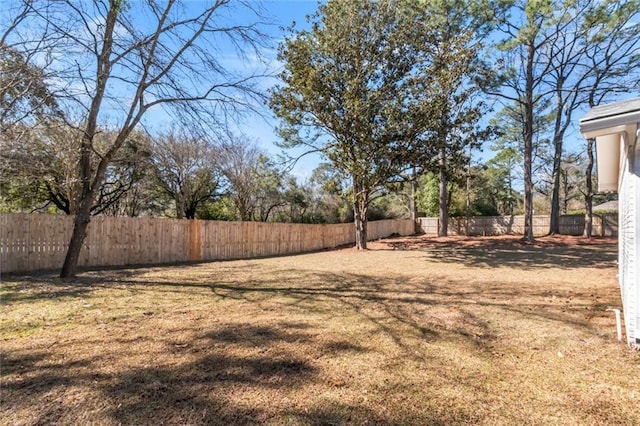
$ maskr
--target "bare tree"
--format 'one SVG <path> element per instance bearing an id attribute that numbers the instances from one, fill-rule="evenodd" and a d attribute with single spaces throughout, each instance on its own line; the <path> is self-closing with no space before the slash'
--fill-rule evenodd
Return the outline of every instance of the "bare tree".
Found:
<path id="1" fill-rule="evenodd" d="M 240 139 L 232 135 L 227 141 L 221 145 L 219 153 L 219 159 L 222 172 L 229 186 L 229 196 L 239 215 L 241 221 L 249 221 L 253 218 L 255 207 L 255 194 L 257 183 L 256 169 L 261 152 L 255 144 Z"/>
<path id="2" fill-rule="evenodd" d="M 219 152 L 219 158 L 221 170 L 225 177 L 228 185 L 228 194 L 242 221 L 257 220 L 267 222 L 273 210 L 286 204 L 283 193 L 283 172 L 277 170 L 264 153 L 258 148 L 256 144 L 236 136 L 230 136 L 226 142 L 221 145 Z"/>
<path id="3" fill-rule="evenodd" d="M 23 0 L 24 9 L 15 7 L 0 11 L 15 14 L 5 20 L 16 23 L 4 41 L 13 48 L 38 58 L 38 52 L 51 52 L 53 59 L 50 68 L 56 71 L 51 83 L 58 94 L 57 99 L 65 105 L 69 121 L 77 123 L 82 135 L 79 151 L 81 193 L 72 236 L 61 273 L 62 278 L 74 277 L 90 219 L 90 213 L 109 165 L 128 137 L 152 108 L 167 107 L 179 118 L 214 126 L 244 108 L 254 106 L 260 95 L 251 83 L 258 77 L 258 73 L 238 75 L 224 59 L 223 48 L 235 48 L 239 58 L 259 57 L 259 44 L 266 38 L 260 33 L 261 13 L 254 1 L 215 0 L 205 5 L 175 0 L 128 2 L 120 0 L 95 0 L 86 2 L 42 0 Z M 118 130 L 112 143 L 100 149 L 94 145 L 99 126 L 108 123 Z M 25 11 L 28 15 L 25 19 L 14 15 Z M 242 24 L 232 18 L 243 15 Z M 246 18 L 250 13 L 255 19 Z"/>
<path id="4" fill-rule="evenodd" d="M 543 115 L 551 119 L 550 130 L 542 130 L 550 135 L 553 144 L 551 182 L 551 221 L 549 233 L 558 233 L 561 204 L 560 199 L 564 141 L 565 134 L 572 124 L 573 113 L 586 105 L 593 105 L 612 94 L 639 90 L 637 69 L 640 57 L 637 53 L 640 46 L 640 25 L 637 21 L 640 14 L 640 3 L 636 0 L 586 0 L 547 2 L 518 0 L 512 3 L 511 16 L 501 28 L 508 39 L 501 46 L 506 53 L 503 59 L 510 69 L 510 76 L 506 85 L 508 89 L 499 93 L 503 98 L 510 100 L 517 110 L 522 112 L 525 178 L 525 240 L 533 241 L 532 224 L 534 187 L 532 164 L 534 155 L 536 131 L 535 127 L 536 109 L 541 110 Z"/>
<path id="5" fill-rule="evenodd" d="M 550 71 L 543 76 L 543 85 L 549 87 L 553 100 L 553 138 L 554 152 L 553 159 L 550 234 L 559 233 L 559 215 L 562 208 L 561 192 L 564 185 L 562 181 L 565 134 L 573 122 L 574 113 L 586 104 L 592 106 L 595 99 L 599 99 L 598 103 L 614 94 L 640 90 L 640 77 L 637 69 L 640 64 L 640 57 L 637 53 L 640 48 L 640 3 L 636 0 L 626 1 L 612 0 L 602 1 L 590 0 L 571 1 L 557 8 L 556 16 L 550 20 L 546 30 L 550 33 L 551 40 L 540 59 L 543 64 L 547 62 L 551 64 Z"/>
<path id="6" fill-rule="evenodd" d="M 287 201 L 285 195 L 284 183 L 285 179 L 292 178 L 288 174 L 278 169 L 272 160 L 263 154 L 259 156 L 256 166 L 255 175 L 257 184 L 255 197 L 256 199 L 256 207 L 254 215 L 254 220 L 265 222 L 269 221 L 272 214 L 275 210 L 286 205 Z"/>
<path id="7" fill-rule="evenodd" d="M 210 143 L 202 139 L 178 132 L 174 130 L 154 141 L 153 146 L 152 163 L 157 182 L 162 192 L 174 200 L 176 217 L 180 219 L 184 218 L 191 219 L 195 218 L 197 208 L 202 202 L 210 200 L 219 195 L 220 175 L 215 159 L 215 152 Z"/>

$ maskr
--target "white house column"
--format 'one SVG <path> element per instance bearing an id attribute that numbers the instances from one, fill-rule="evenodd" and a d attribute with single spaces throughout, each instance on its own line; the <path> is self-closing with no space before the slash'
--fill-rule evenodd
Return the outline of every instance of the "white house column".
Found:
<path id="1" fill-rule="evenodd" d="M 598 192 L 618 192 L 618 180 L 620 168 L 620 134 L 616 133 L 597 137 L 596 138 L 597 172 L 598 180 Z"/>

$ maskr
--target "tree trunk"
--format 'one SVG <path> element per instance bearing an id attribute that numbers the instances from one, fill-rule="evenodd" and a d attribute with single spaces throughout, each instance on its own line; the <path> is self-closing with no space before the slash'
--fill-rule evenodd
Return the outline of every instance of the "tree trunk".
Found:
<path id="1" fill-rule="evenodd" d="M 562 207 L 560 213 L 561 215 L 565 215 L 568 213 L 569 193 L 569 176 L 567 171 L 561 171 L 562 185 Z"/>
<path id="2" fill-rule="evenodd" d="M 513 186 L 512 170 L 513 169 L 509 168 L 508 175 L 508 201 L 507 210 L 506 212 L 508 215 L 513 217 L 514 213 L 515 203 L 516 205 L 516 199 L 514 195 Z M 511 230 L 508 231 L 511 232 Z"/>
<path id="3" fill-rule="evenodd" d="M 586 185 L 585 200 L 585 220 L 584 237 L 591 238 L 593 230 L 593 186 L 592 175 L 594 163 L 594 157 L 593 148 L 594 140 L 590 138 L 587 142 L 587 149 L 588 161 L 585 174 Z"/>
<path id="4" fill-rule="evenodd" d="M 553 176 L 550 219 L 549 234 L 552 235 L 559 234 L 560 200 L 561 173 L 562 141 L 561 137 L 556 136 L 554 143 Z"/>
<path id="5" fill-rule="evenodd" d="M 470 232 L 471 210 L 471 174 L 470 165 L 469 165 L 466 178 L 466 191 L 465 220 L 465 236 L 469 236 Z"/>
<path id="6" fill-rule="evenodd" d="M 93 139 L 96 133 L 98 117 L 112 66 L 110 59 L 113 42 L 113 34 L 119 11 L 119 5 L 110 2 L 105 24 L 102 49 L 98 58 L 95 94 L 91 102 L 81 143 L 79 160 L 81 193 L 74 223 L 74 228 L 60 276 L 63 280 L 75 277 L 78 262 L 81 249 L 87 234 L 91 210 L 95 201 L 96 191 L 103 179 L 108 164 L 116 149 L 121 146 L 127 136 L 125 132 L 121 132 L 113 146 L 102 159 L 93 175 L 92 161 L 93 147 Z"/>
<path id="7" fill-rule="evenodd" d="M 186 206 L 185 213 L 185 215 L 186 219 L 190 219 L 191 220 L 195 219 L 195 215 L 197 210 L 197 206 L 198 204 L 194 202 L 189 204 L 187 208 Z"/>
<path id="8" fill-rule="evenodd" d="M 533 95 L 534 83 L 533 70 L 535 50 L 534 41 L 529 41 L 527 45 L 526 84 L 526 91 L 524 109 L 525 114 L 523 138 L 524 140 L 524 199 L 525 221 L 524 240 L 529 243 L 534 242 L 533 227 L 533 177 L 532 172 L 533 150 L 533 126 L 534 122 L 533 113 L 534 106 Z"/>
<path id="9" fill-rule="evenodd" d="M 90 212 L 94 197 L 90 194 L 82 197 L 82 202 L 79 207 L 74 220 L 74 227 L 71 239 L 66 253 L 65 260 L 59 276 L 63 279 L 70 279 L 75 278 L 77 270 L 78 261 L 82 247 L 87 235 L 88 226 L 91 219 Z"/>
<path id="10" fill-rule="evenodd" d="M 176 218 L 178 219 L 182 219 L 184 218 L 185 206 L 185 202 L 183 197 L 181 194 L 177 194 L 176 197 L 175 201 L 176 213 Z"/>
<path id="11" fill-rule="evenodd" d="M 411 220 L 416 221 L 417 219 L 417 177 L 415 173 L 415 168 L 412 175 L 412 176 L 409 182 L 409 188 L 410 192 L 409 199 L 409 211 Z"/>
<path id="12" fill-rule="evenodd" d="M 421 227 L 418 221 L 417 193 L 417 179 L 416 170 L 414 166 L 409 184 L 410 186 L 409 207 L 410 213 L 410 217 L 414 224 L 414 232 L 417 234 L 421 232 Z"/>
<path id="13" fill-rule="evenodd" d="M 368 223 L 367 218 L 368 198 L 368 194 L 364 189 L 362 184 L 358 182 L 358 178 L 354 176 L 353 179 L 353 203 L 354 219 L 356 242 L 356 248 L 359 250 L 367 250 L 367 227 Z"/>
<path id="14" fill-rule="evenodd" d="M 448 205 L 447 186 L 446 163 L 446 150 L 443 144 L 440 150 L 439 155 L 439 223 L 438 236 L 443 237 L 448 235 Z"/>
<path id="15" fill-rule="evenodd" d="M 367 227 L 368 223 L 366 216 L 366 209 L 363 211 L 356 209 L 354 211 L 354 220 L 356 235 L 356 248 L 359 250 L 367 250 Z"/>

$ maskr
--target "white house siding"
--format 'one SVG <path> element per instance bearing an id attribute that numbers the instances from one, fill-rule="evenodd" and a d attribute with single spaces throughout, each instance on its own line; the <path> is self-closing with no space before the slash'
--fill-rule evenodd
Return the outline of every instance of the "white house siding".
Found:
<path id="1" fill-rule="evenodd" d="M 627 218 L 632 225 L 634 232 L 631 250 L 633 254 L 632 262 L 628 265 L 632 276 L 628 284 L 629 290 L 629 314 L 633 320 L 633 341 L 628 340 L 628 343 L 635 346 L 636 348 L 640 348 L 640 246 L 640 144 L 637 143 L 635 135 L 624 135 L 634 140 L 625 143 L 633 145 L 630 149 L 633 156 L 633 169 L 630 174 L 633 181 L 633 192 L 630 196 L 628 203 L 634 206 L 633 216 Z"/>
<path id="2" fill-rule="evenodd" d="M 586 139 L 595 138 L 597 147 L 605 150 L 598 158 L 598 172 L 604 171 L 606 177 L 609 171 L 615 173 L 617 158 L 609 154 L 620 153 L 617 181 L 617 187 L 619 195 L 619 258 L 619 277 L 627 340 L 629 345 L 640 349 L 640 264 L 640 193 L 640 141 L 638 141 L 640 122 L 640 97 L 619 102 L 593 107 L 580 121 L 580 131 Z M 616 189 L 615 184 L 602 187 L 607 191 Z M 620 145 L 616 146 L 616 134 L 620 139 Z"/>
<path id="3" fill-rule="evenodd" d="M 619 186 L 619 244 L 619 280 L 624 311 L 625 327 L 628 344 L 634 346 L 640 345 L 640 313 L 638 309 L 640 302 L 640 295 L 638 291 L 638 247 L 640 228 L 638 213 L 639 206 L 635 200 L 640 200 L 640 177 L 635 174 L 633 170 L 640 170 L 640 153 L 637 147 L 621 148 L 621 170 Z M 628 143 L 623 133 L 621 147 L 627 147 Z"/>

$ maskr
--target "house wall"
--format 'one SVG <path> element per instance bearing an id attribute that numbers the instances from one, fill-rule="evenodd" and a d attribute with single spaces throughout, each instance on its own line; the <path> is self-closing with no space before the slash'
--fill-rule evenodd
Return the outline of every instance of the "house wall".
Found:
<path id="1" fill-rule="evenodd" d="M 638 291 L 639 277 L 638 261 L 640 249 L 640 223 L 638 202 L 640 202 L 640 178 L 637 173 L 640 169 L 640 147 L 630 142 L 624 132 L 621 138 L 621 147 L 619 191 L 619 280 L 624 311 L 624 319 L 627 338 L 627 343 L 632 346 L 640 347 L 640 292 Z"/>

